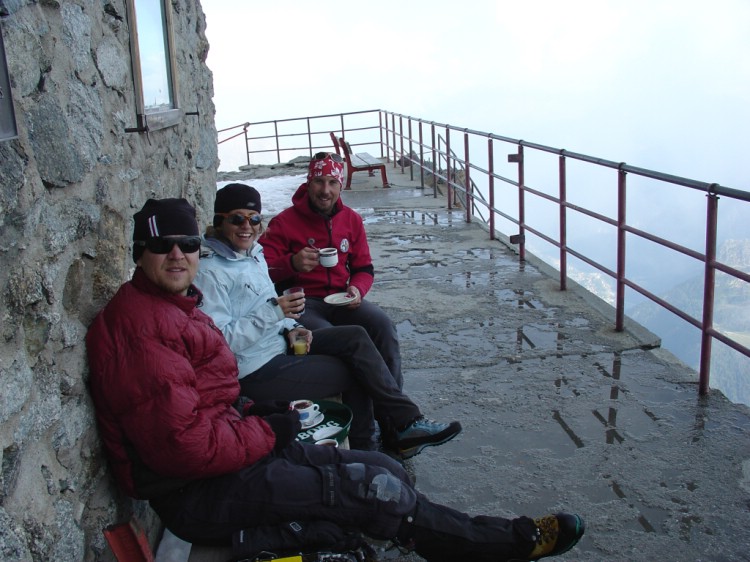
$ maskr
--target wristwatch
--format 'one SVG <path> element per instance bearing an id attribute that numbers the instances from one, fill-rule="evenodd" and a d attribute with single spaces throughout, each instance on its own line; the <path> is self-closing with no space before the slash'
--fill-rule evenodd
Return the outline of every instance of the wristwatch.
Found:
<path id="1" fill-rule="evenodd" d="M 279 306 L 278 300 L 274 297 L 272 297 L 266 300 L 269 302 L 274 306 Z"/>

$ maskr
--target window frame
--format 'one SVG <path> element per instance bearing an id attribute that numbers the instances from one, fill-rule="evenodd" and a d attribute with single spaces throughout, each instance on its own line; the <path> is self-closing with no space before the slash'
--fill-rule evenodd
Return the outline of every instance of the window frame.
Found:
<path id="1" fill-rule="evenodd" d="M 14 109 L 5 49 L 2 33 L 2 26 L 0 26 L 0 142 L 18 138 L 18 129 Z"/>
<path id="2" fill-rule="evenodd" d="M 144 50 L 146 39 L 151 41 L 158 40 L 158 37 L 140 37 L 138 27 L 137 6 L 138 2 L 148 2 L 149 0 L 126 0 L 127 13 L 130 30 L 130 45 L 136 108 L 136 127 L 131 129 L 125 129 L 129 132 L 147 132 L 162 129 L 176 125 L 181 121 L 183 113 L 178 104 L 178 83 L 176 75 L 176 60 L 174 50 L 173 25 L 170 0 L 151 0 L 157 2 L 161 9 L 162 38 L 164 46 L 164 52 L 163 67 L 158 68 L 156 72 L 162 72 L 166 74 L 169 98 L 168 103 L 157 106 L 147 106 L 145 102 L 144 81 L 143 71 L 147 68 L 145 57 L 150 54 Z"/>

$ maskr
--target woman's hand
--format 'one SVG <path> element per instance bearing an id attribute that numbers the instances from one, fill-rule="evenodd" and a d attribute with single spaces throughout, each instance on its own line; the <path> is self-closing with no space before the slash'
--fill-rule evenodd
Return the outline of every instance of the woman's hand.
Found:
<path id="1" fill-rule="evenodd" d="M 304 292 L 297 292 L 277 297 L 277 301 L 283 312 L 285 317 L 296 319 L 298 319 L 305 307 L 305 301 Z"/>
<path id="2" fill-rule="evenodd" d="M 297 327 L 289 331 L 287 335 L 288 343 L 288 347 L 293 347 L 297 335 L 302 335 L 306 337 L 307 343 L 307 354 L 310 350 L 310 345 L 313 338 L 312 331 L 302 327 Z"/>

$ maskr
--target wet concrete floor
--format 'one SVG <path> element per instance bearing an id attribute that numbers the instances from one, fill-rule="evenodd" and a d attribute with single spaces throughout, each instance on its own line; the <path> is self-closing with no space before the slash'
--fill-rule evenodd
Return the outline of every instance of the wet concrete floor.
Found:
<path id="1" fill-rule="evenodd" d="M 459 420 L 465 429 L 459 437 L 440 447 L 429 448 L 406 464 L 416 477 L 416 487 L 435 501 L 475 514 L 535 516 L 556 511 L 577 512 L 585 518 L 588 530 L 582 542 L 559 560 L 600 561 L 737 561 L 750 559 L 750 409 L 728 402 L 718 391 L 700 399 L 696 374 L 658 346 L 658 338 L 632 324 L 627 332 L 614 332 L 614 318 L 596 299 L 575 289 L 562 292 L 543 265 L 520 261 L 512 250 L 495 240 L 478 223 L 466 224 L 461 210 L 448 211 L 445 197 L 434 197 L 397 170 L 388 169 L 392 189 L 379 188 L 364 174 L 355 175 L 352 191 L 344 192 L 344 200 L 364 216 L 376 270 L 376 281 L 367 298 L 381 305 L 392 316 L 400 335 L 406 392 L 435 420 Z M 419 556 L 382 552 L 382 559 L 417 561 Z"/>

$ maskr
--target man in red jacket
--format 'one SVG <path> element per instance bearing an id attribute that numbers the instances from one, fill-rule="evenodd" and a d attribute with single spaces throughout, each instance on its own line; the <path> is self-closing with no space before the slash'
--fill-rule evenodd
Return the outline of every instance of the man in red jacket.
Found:
<path id="1" fill-rule="evenodd" d="M 512 519 L 485 516 L 473 517 L 432 502 L 415 490 L 402 466 L 385 454 L 303 444 L 294 439 L 300 429 L 299 415 L 286 404 L 240 404 L 237 364 L 219 329 L 198 308 L 202 294 L 192 283 L 197 268 L 200 243 L 194 209 L 183 199 L 149 200 L 134 217 L 133 257 L 137 267 L 131 282 L 125 283 L 90 326 L 86 339 L 90 368 L 90 384 L 101 437 L 119 485 L 131 496 L 148 500 L 166 527 L 179 537 L 194 543 L 229 543 L 235 533 L 273 526 L 296 529 L 319 521 L 381 539 L 388 539 L 413 550 L 429 561 L 535 559 L 559 554 L 572 548 L 584 533 L 584 522 L 579 516 L 561 513 L 533 519 L 523 516 Z"/>
<path id="2" fill-rule="evenodd" d="M 303 286 L 306 300 L 304 316 L 299 320 L 307 329 L 346 325 L 359 325 L 365 328 L 383 358 L 399 388 L 403 388 L 399 343 L 396 329 L 388 315 L 377 305 L 364 298 L 374 282 L 374 271 L 362 217 L 340 199 L 344 170 L 343 160 L 337 154 L 319 153 L 311 159 L 306 183 L 302 184 L 292 197 L 292 206 L 284 210 L 270 221 L 266 232 L 259 241 L 263 247 L 271 278 L 280 291 L 293 286 Z M 337 248 L 338 263 L 332 267 L 321 266 L 319 250 L 325 247 Z M 345 293 L 351 298 L 342 306 L 326 303 L 323 298 L 336 293 Z"/>

